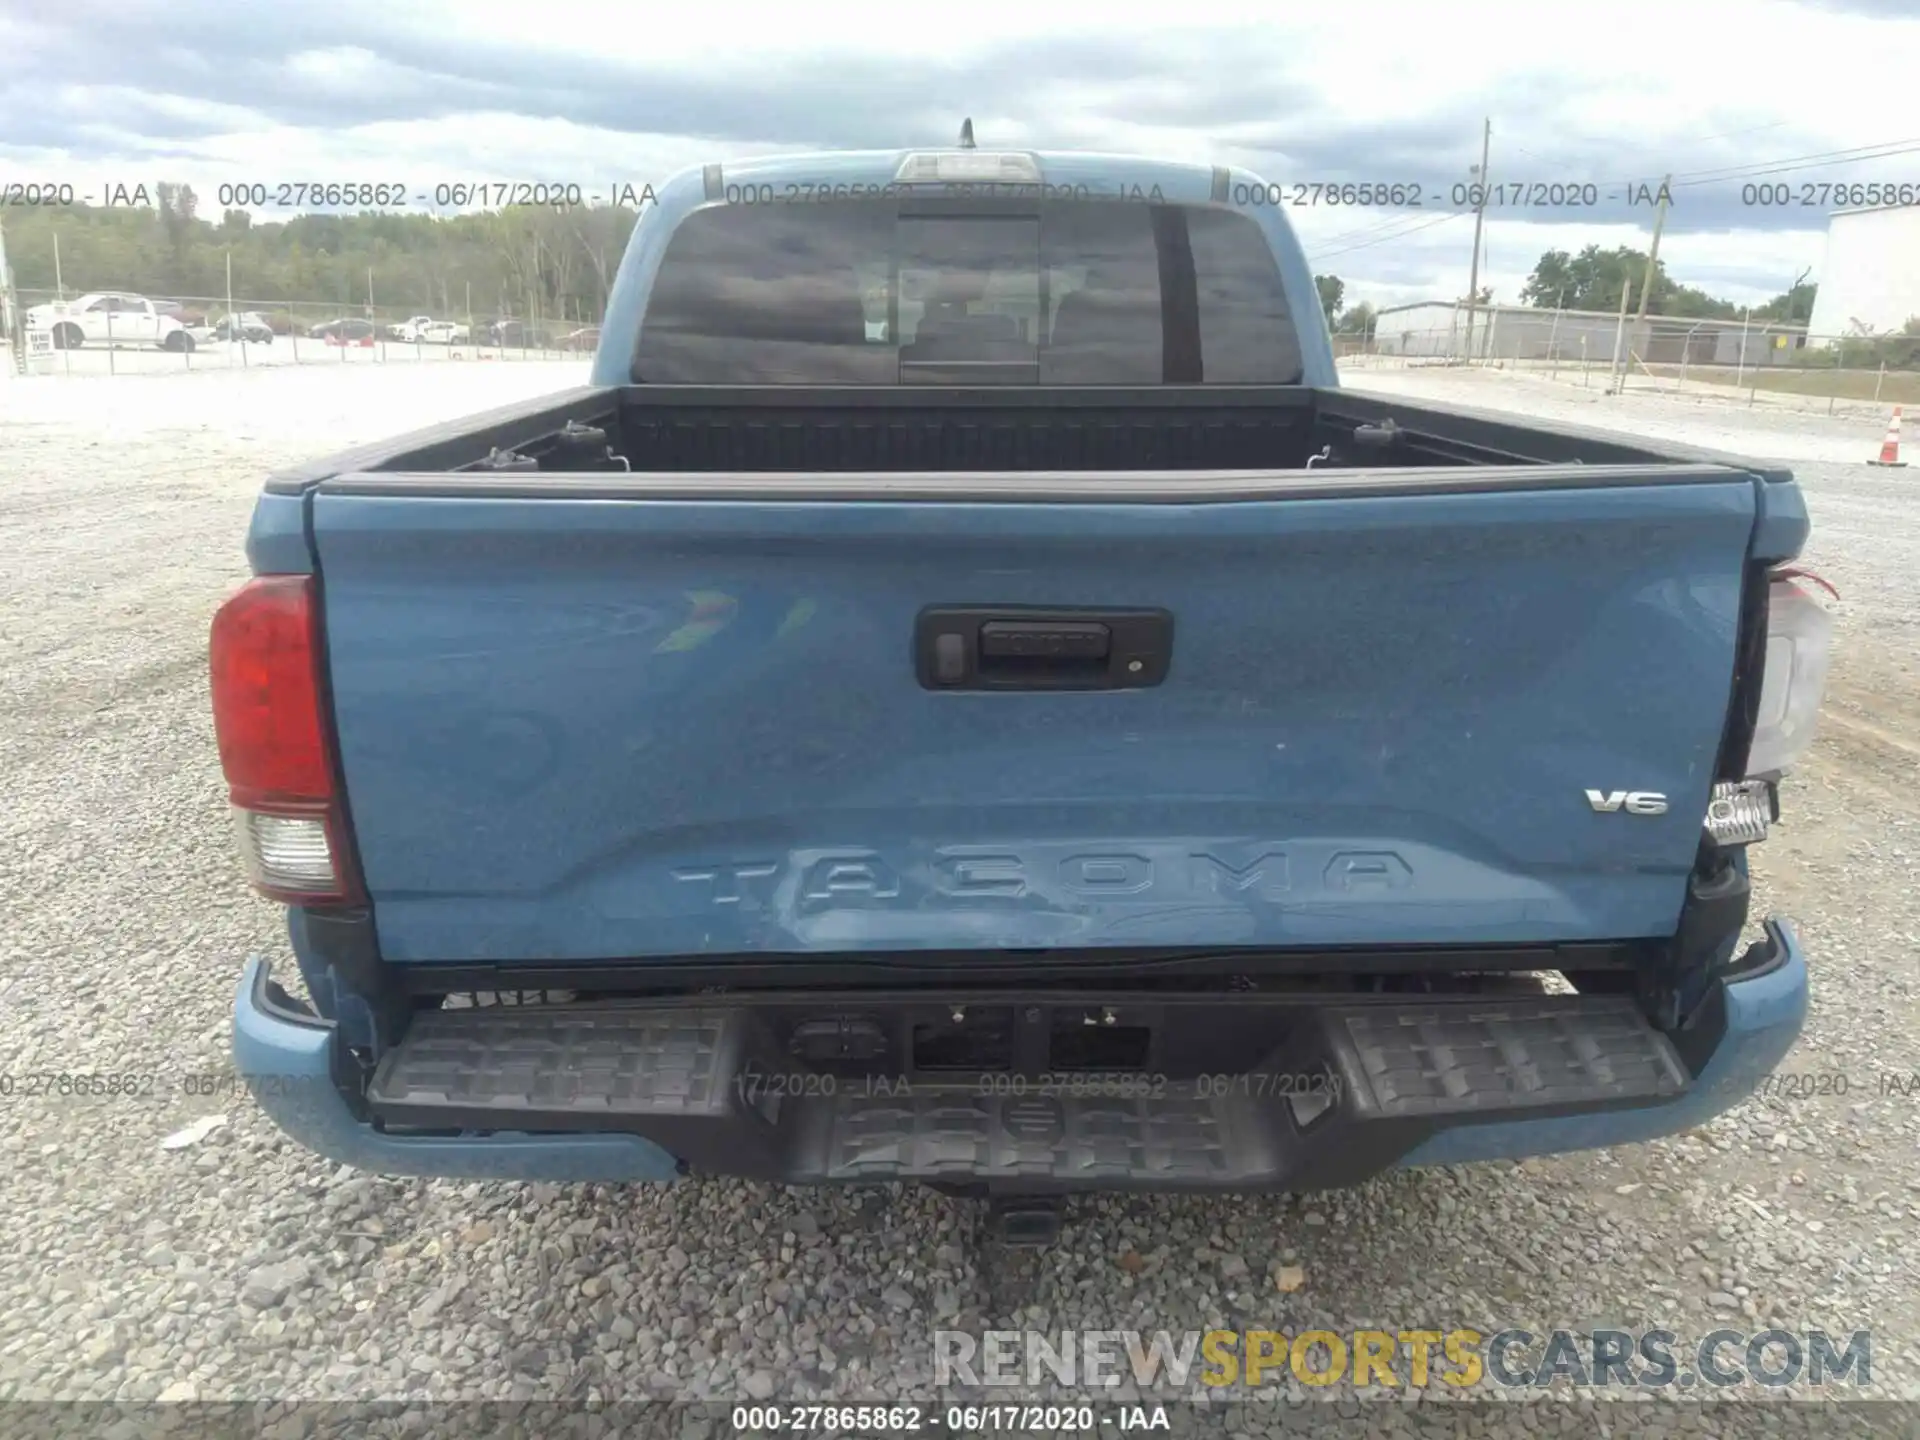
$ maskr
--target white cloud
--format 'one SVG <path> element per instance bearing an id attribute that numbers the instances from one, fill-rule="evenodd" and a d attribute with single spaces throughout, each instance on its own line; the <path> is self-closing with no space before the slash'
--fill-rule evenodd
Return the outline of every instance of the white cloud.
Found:
<path id="1" fill-rule="evenodd" d="M 1478 158 L 1480 116 L 1492 116 L 1495 181 L 1651 181 L 1909 138 L 1914 156 L 1788 173 L 1790 179 L 1920 179 L 1920 127 L 1907 81 L 1920 70 L 1920 7 L 1794 4 L 1779 0 L 1622 0 L 1601 10 L 1520 0 L 1437 7 L 1420 0 L 1353 0 L 1308 8 L 1187 0 L 1176 13 L 1097 0 L 976 0 L 950 8 L 888 4 L 635 6 L 625 0 L 276 1 L 240 25 L 214 0 L 74 0 L 0 23 L 0 47 L 28 60 L 0 90 L 0 179 L 70 180 L 83 192 L 130 180 L 185 179 L 210 201 L 223 180 L 400 182 L 416 193 L 448 180 L 648 181 L 702 160 L 835 143 L 938 144 L 971 112 L 983 142 L 1120 150 L 1243 164 L 1279 180 L 1399 180 L 1410 165 L 1440 187 Z M 1766 298 L 1822 256 L 1825 207 L 1741 211 L 1737 181 L 1688 187 L 1682 178 L 1661 250 L 1674 277 L 1736 300 Z M 1463 293 L 1473 222 L 1432 213 L 1301 209 L 1293 217 L 1317 265 L 1347 278 L 1349 298 L 1389 303 Z M 1543 249 L 1647 243 L 1652 213 L 1609 205 L 1593 212 L 1511 211 L 1489 217 L 1483 281 L 1511 299 Z M 99 54 L 128 56 L 124 72 L 100 74 Z M 98 34 L 126 36 L 102 53 Z"/>

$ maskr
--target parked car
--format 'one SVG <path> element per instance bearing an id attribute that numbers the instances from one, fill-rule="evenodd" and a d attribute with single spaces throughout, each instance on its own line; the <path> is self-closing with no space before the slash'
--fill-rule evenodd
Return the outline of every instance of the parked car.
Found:
<path id="1" fill-rule="evenodd" d="M 450 321 L 434 321 L 424 327 L 421 337 L 426 343 L 441 344 L 465 344 L 470 336 L 466 325 Z"/>
<path id="2" fill-rule="evenodd" d="M 394 340 L 409 343 L 415 343 L 422 340 L 425 330 L 434 323 L 430 315 L 417 315 L 387 327 L 388 337 Z"/>
<path id="3" fill-rule="evenodd" d="M 570 351 L 593 351 L 599 346 L 601 326 L 588 326 L 574 330 L 562 337 L 559 348 Z"/>
<path id="4" fill-rule="evenodd" d="M 373 322 L 362 319 L 344 318 L 315 328 L 314 333 L 328 345 L 339 346 L 372 347 L 377 337 L 377 330 Z"/>
<path id="5" fill-rule="evenodd" d="M 822 1185 L 913 1181 L 994 1198 L 998 1235 L 1047 1239 L 1068 1190 L 1295 1191 L 1350 1186 L 1386 1170 L 1604 1147 L 1691 1130 L 1746 1098 L 1793 1046 L 1808 1007 L 1807 960 L 1792 925 L 1769 918 L 1748 945 L 1748 855 L 1780 813 L 1781 778 L 1808 749 L 1824 683 L 1829 621 L 1791 567 L 1810 533 L 1801 489 L 1779 465 L 1341 388 L 1311 269 L 1283 210 L 1230 200 L 1268 190 L 1247 172 L 1120 157 L 955 151 L 757 159 L 725 181 L 899 196 L 912 238 L 862 200 L 783 206 L 724 204 L 718 165 L 666 184 L 622 269 L 587 385 L 301 465 L 268 479 L 249 534 L 255 577 L 220 608 L 210 645 L 215 731 L 249 877 L 285 905 L 307 1002 L 246 961 L 232 1022 L 236 1068 L 283 1130 L 330 1159 L 377 1173 L 589 1182 L 726 1174 Z M 887 345 L 863 340 L 858 273 L 910 271 L 928 302 Z M 1033 254 L 1059 266 L 1050 317 Z M 1020 185 L 983 197 L 982 170 Z"/>
<path id="6" fill-rule="evenodd" d="M 272 344 L 275 332 L 266 317 L 258 312 L 242 312 L 236 315 L 224 315 L 195 333 L 204 340 L 229 342 L 237 339 L 249 343 Z"/>
<path id="7" fill-rule="evenodd" d="M 554 343 L 554 337 L 548 328 L 517 319 L 506 319 L 493 321 L 488 327 L 487 335 L 489 343 L 506 348 L 546 348 Z"/>
<path id="8" fill-rule="evenodd" d="M 172 351 L 190 351 L 195 347 L 194 335 L 177 319 L 163 312 L 152 300 L 139 295 L 100 292 L 83 295 L 70 302 L 51 302 L 29 308 L 25 313 L 27 329 L 50 331 L 55 348 L 76 349 L 88 344 L 153 346 Z"/>

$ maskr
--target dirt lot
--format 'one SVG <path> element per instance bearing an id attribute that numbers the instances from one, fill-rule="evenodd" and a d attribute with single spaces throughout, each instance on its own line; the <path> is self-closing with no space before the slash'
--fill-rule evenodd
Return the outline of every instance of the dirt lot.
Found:
<path id="1" fill-rule="evenodd" d="M 394 1181 L 339 1170 L 286 1144 L 246 1098 L 187 1096 L 182 1075 L 227 1070 L 227 1017 L 240 961 L 259 951 L 290 967 L 278 912 L 241 888 L 208 719 L 203 645 L 212 608 L 245 575 L 241 541 L 261 474 L 270 466 L 584 379 L 583 365 L 285 368 L 153 378 L 0 381 L 0 750 L 9 801 L 0 822 L 0 1067 L 9 1073 L 109 1072 L 154 1078 L 141 1099 L 22 1096 L 0 1102 L 9 1247 L 0 1261 L 0 1400 L 487 1398 L 848 1399 L 926 1394 L 936 1328 L 1571 1328 L 1664 1326 L 1695 1340 L 1717 1329 L 1873 1330 L 1872 1395 L 1920 1397 L 1920 1095 L 1901 1092 L 1920 1071 L 1920 806 L 1904 787 L 1920 780 L 1920 471 L 1872 471 L 1878 423 L 1714 411 L 1633 394 L 1615 402 L 1513 377 L 1416 372 L 1354 376 L 1390 393 L 1559 417 L 1786 459 L 1804 479 L 1816 526 L 1808 561 L 1839 588 L 1839 647 L 1827 717 L 1811 763 L 1786 788 L 1786 820 L 1756 855 L 1761 905 L 1797 918 L 1815 967 L 1813 1015 L 1791 1070 L 1845 1077 L 1823 1098 L 1758 1097 L 1695 1133 L 1617 1152 L 1394 1175 L 1347 1194 L 1241 1199 L 1107 1198 L 1075 1208 L 1062 1241 L 1013 1287 L 976 1244 L 969 1207 L 920 1190 L 818 1193 L 733 1183 L 577 1188 Z M 1464 1413 L 1345 1399 L 1336 1410 L 1369 1433 L 1593 1433 L 1592 1421 L 1546 1403 Z M 1847 1433 L 1874 1417 L 1810 1402 L 1766 1407 L 1670 1406 L 1618 1433 Z M 1258 1404 L 1235 1413 L 1236 1431 L 1279 1434 L 1281 1414 Z M 162 1150 L 162 1138 L 214 1113 L 226 1120 L 197 1144 Z"/>

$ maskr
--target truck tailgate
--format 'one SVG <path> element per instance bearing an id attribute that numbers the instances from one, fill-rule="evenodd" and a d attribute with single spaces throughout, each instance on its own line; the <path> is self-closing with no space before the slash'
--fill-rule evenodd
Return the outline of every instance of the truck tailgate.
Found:
<path id="1" fill-rule="evenodd" d="M 1387 485 L 1290 474 L 1193 484 L 1188 498 L 1097 477 L 933 476 L 727 478 L 363 475 L 326 482 L 311 497 L 332 695 L 354 835 L 383 953 L 395 962 L 584 960 L 696 955 L 1057 948 L 1539 943 L 1672 934 L 1695 855 L 1730 692 L 1756 482 L 1729 468 L 1476 470 L 1390 474 Z M 926 608 L 1163 611 L 1172 630 L 1160 683 L 1112 690 L 929 689 L 915 629 Z M 1587 791 L 1663 793 L 1665 813 L 1596 808 Z"/>

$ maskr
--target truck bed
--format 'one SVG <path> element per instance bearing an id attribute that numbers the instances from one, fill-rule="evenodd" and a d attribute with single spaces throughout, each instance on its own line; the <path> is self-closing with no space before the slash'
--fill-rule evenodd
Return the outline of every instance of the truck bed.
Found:
<path id="1" fill-rule="evenodd" d="M 382 442 L 275 475 L 268 489 L 294 493 L 322 479 L 358 472 L 429 474 L 482 471 L 495 450 L 531 457 L 542 472 L 575 474 L 612 468 L 557 438 L 568 422 L 604 429 L 607 447 L 633 472 L 662 475 L 810 475 L 889 472 L 899 477 L 948 473 L 1285 471 L 1315 468 L 1325 470 L 1485 467 L 1751 465 L 1713 452 L 1632 443 L 1613 433 L 1521 423 L 1494 413 L 1417 406 L 1392 398 L 1305 387 L 1160 387 L 1132 392 L 1107 389 L 1028 391 L 635 386 L 618 389 L 582 387 Z M 1390 419 L 1397 435 L 1355 436 Z"/>

